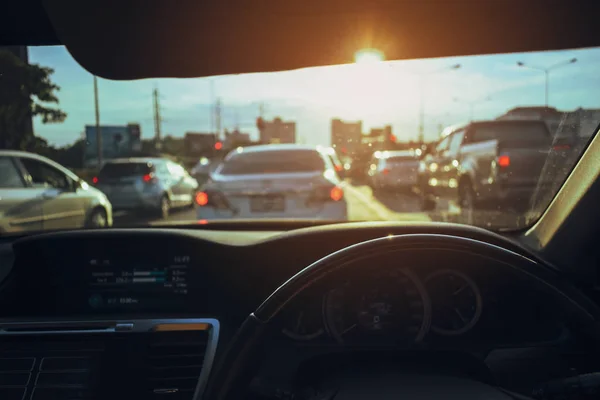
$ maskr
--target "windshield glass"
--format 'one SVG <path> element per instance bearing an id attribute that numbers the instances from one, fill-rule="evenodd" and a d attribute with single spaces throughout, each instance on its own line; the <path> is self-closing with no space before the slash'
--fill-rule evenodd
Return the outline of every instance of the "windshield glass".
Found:
<path id="1" fill-rule="evenodd" d="M 380 61 L 267 73 L 258 73 L 188 79 L 155 79 L 112 81 L 92 76 L 62 46 L 0 47 L 0 234 L 59 229 L 141 226 L 216 220 L 279 219 L 340 221 L 431 221 L 470 224 L 493 230 L 523 229 L 536 221 L 551 202 L 598 128 L 600 117 L 598 68 L 600 64 L 600 48 L 573 50 L 399 61 Z"/>

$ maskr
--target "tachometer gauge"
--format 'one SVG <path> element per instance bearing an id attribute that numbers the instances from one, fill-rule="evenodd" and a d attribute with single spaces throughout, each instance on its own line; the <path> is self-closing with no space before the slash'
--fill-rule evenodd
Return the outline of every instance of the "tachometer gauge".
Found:
<path id="1" fill-rule="evenodd" d="M 315 313 L 312 315 L 306 311 L 300 311 L 296 313 L 291 313 L 285 322 L 285 326 L 282 332 L 287 336 L 292 339 L 300 341 L 306 341 L 315 339 L 324 334 L 325 330 L 323 328 L 322 321 L 319 314 Z"/>
<path id="2" fill-rule="evenodd" d="M 352 281 L 329 292 L 324 302 L 324 318 L 326 322 L 326 327 L 332 337 L 341 343 L 367 345 L 393 345 L 405 343 L 410 343 L 421 340 L 429 328 L 431 314 L 429 299 L 421 282 L 411 271 L 404 269 L 389 270 L 357 281 Z"/>
<path id="3" fill-rule="evenodd" d="M 464 334 L 475 326 L 480 317 L 482 310 L 482 299 L 479 288 L 471 278 L 461 272 L 453 270 L 439 270 L 434 272 L 425 279 L 425 285 L 432 302 L 432 323 L 431 328 L 433 332 L 442 335 L 457 335 Z"/>

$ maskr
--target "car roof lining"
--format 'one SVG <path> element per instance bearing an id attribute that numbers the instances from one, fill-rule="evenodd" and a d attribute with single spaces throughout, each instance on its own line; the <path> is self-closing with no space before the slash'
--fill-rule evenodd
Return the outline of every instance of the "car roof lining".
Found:
<path id="1" fill-rule="evenodd" d="M 541 0 L 429 0 L 425 1 L 369 0 L 265 0 L 250 2 L 243 0 L 222 0 L 214 2 L 195 0 L 180 0 L 173 2 L 150 0 L 24 0 L 12 2 L 8 11 L 0 14 L 0 45 L 33 45 L 64 44 L 76 60 L 89 71 L 103 78 L 122 80 L 156 77 L 193 77 L 287 70 L 315 66 L 349 63 L 357 50 L 367 47 L 379 48 L 391 60 L 582 48 L 600 45 L 600 27 L 596 20 L 600 6 L 593 1 Z"/>

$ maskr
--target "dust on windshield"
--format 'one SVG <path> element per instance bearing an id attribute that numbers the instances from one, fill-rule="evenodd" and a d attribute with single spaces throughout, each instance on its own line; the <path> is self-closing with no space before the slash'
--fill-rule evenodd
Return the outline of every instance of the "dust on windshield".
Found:
<path id="1" fill-rule="evenodd" d="M 111 81 L 92 76 L 74 61 L 63 46 L 0 48 L 0 234 L 59 229 L 121 227 L 180 222 L 256 219 L 296 219 L 332 221 L 435 221 L 471 224 L 494 230 L 520 229 L 534 223 L 554 197 L 599 126 L 600 117 L 598 68 L 600 64 L 600 48 L 564 51 L 401 61 L 382 61 L 280 72 L 191 79 L 151 79 L 131 81 Z"/>

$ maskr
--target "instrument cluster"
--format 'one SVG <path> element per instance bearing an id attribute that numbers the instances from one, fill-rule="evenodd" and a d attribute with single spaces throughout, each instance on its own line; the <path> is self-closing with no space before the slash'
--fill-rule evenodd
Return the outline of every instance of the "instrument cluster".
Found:
<path id="1" fill-rule="evenodd" d="M 327 287 L 323 296 L 305 295 L 297 300 L 294 309 L 287 313 L 282 332 L 291 339 L 299 341 L 310 341 L 320 338 L 329 337 L 341 344 L 350 345 L 407 345 L 423 341 L 428 335 L 447 336 L 459 336 L 467 333 L 476 326 L 482 314 L 484 303 L 479 285 L 467 273 L 454 269 L 437 269 L 423 276 L 417 274 L 408 268 L 388 268 L 354 279 L 350 278 Z"/>

